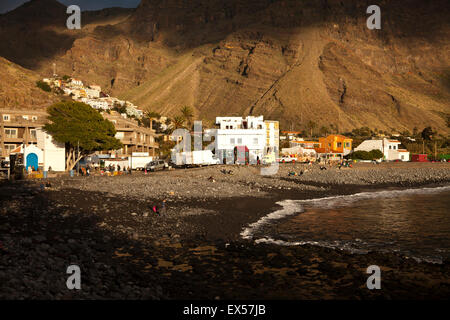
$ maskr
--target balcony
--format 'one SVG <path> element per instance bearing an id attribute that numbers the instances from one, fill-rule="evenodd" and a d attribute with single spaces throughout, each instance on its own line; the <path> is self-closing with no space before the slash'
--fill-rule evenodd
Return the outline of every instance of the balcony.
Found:
<path id="1" fill-rule="evenodd" d="M 4 121 L 0 122 L 4 127 L 39 127 L 43 126 L 46 122 L 46 120 L 45 119 L 39 120 L 26 120 L 22 118 L 12 118 L 12 119 L 8 121 Z"/>

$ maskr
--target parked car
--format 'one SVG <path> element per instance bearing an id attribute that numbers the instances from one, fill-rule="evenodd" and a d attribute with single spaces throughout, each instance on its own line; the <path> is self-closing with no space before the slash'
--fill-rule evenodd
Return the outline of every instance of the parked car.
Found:
<path id="1" fill-rule="evenodd" d="M 277 162 L 282 163 L 286 163 L 295 162 L 296 160 L 296 158 L 290 157 L 280 157 L 282 158 L 277 158 Z"/>
<path id="2" fill-rule="evenodd" d="M 170 169 L 171 167 L 168 163 L 163 160 L 156 160 L 148 163 L 145 167 L 146 170 L 149 171 L 154 171 L 161 170 Z"/>

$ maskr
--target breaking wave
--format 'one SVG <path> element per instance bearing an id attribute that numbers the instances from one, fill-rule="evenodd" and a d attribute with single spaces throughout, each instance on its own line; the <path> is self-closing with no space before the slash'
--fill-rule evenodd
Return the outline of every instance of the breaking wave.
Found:
<path id="1" fill-rule="evenodd" d="M 386 199 L 395 198 L 417 194 L 424 195 L 430 195 L 450 191 L 450 186 L 444 186 L 431 188 L 433 187 L 398 190 L 389 190 L 369 192 L 363 192 L 350 195 L 334 196 L 304 200 L 285 200 L 275 203 L 282 207 L 281 208 L 263 217 L 259 220 L 245 227 L 240 234 L 243 239 L 252 240 L 258 244 L 263 243 L 267 243 L 285 246 L 292 246 L 311 245 L 347 251 L 352 253 L 363 254 L 370 252 L 375 247 L 371 243 L 360 239 L 342 240 L 305 240 L 290 236 L 270 235 L 264 234 L 266 227 L 277 224 L 280 220 L 292 217 L 296 215 L 304 213 L 312 208 L 321 210 L 334 209 L 349 207 L 356 202 L 360 202 L 379 198 Z M 405 257 L 412 258 L 418 261 L 426 261 L 434 263 L 442 263 L 442 258 L 436 257 L 411 255 L 407 250 L 391 249 L 389 250 L 377 250 L 381 251 L 391 252 L 400 251 Z M 448 252 L 450 250 L 437 248 L 435 252 Z M 386 246 L 389 247 L 389 241 L 385 241 Z"/>

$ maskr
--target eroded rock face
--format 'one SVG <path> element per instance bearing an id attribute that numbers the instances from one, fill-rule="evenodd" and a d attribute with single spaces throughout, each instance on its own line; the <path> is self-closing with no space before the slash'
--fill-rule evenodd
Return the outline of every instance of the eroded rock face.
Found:
<path id="1" fill-rule="evenodd" d="M 448 130 L 445 121 L 450 106 L 449 81 L 449 35 L 448 10 L 443 0 L 427 3 L 417 0 L 381 2 L 382 30 L 368 30 L 366 26 L 366 4 L 356 1 L 319 1 L 233 0 L 229 1 L 209 0 L 143 0 L 136 10 L 124 12 L 90 13 L 81 31 L 70 31 L 57 24 L 43 23 L 32 32 L 26 27 L 15 29 L 27 43 L 27 49 L 20 46 L 13 50 L 9 46 L 17 41 L 8 37 L 0 46 L 0 55 L 7 56 L 13 61 L 47 75 L 51 70 L 53 61 L 57 63 L 58 73 L 77 76 L 90 83 L 100 84 L 106 91 L 167 115 L 173 115 L 183 105 L 192 105 L 201 119 L 212 119 L 218 115 L 262 114 L 267 117 L 280 119 L 283 126 L 299 128 L 311 119 L 321 126 L 338 127 L 342 130 L 363 126 L 385 130 L 395 129 L 409 129 L 431 125 L 442 131 Z M 0 24 L 8 26 L 9 13 L 0 18 Z M 14 19 L 21 15 L 17 8 Z M 51 0 L 46 0 L 47 5 L 51 6 Z"/>

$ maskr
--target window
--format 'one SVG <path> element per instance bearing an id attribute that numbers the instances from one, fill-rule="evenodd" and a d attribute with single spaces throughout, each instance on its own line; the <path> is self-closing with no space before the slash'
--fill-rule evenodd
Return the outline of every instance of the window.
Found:
<path id="1" fill-rule="evenodd" d="M 341 148 L 342 147 L 342 143 L 340 142 L 338 142 L 337 145 L 338 148 Z"/>
<path id="2" fill-rule="evenodd" d="M 37 139 L 36 129 L 30 129 L 30 135 L 32 139 Z"/>
<path id="3" fill-rule="evenodd" d="M 5 149 L 5 150 L 10 151 L 14 150 L 16 147 L 16 145 L 14 144 L 6 144 L 4 145 Z"/>
<path id="4" fill-rule="evenodd" d="M 390 144 L 389 149 L 392 149 L 392 146 Z"/>
<path id="5" fill-rule="evenodd" d="M 17 138 L 17 129 L 5 129 L 5 134 L 6 138 Z"/>
<path id="6" fill-rule="evenodd" d="M 29 120 L 28 116 L 27 115 L 23 115 L 22 118 L 25 120 Z"/>
<path id="7" fill-rule="evenodd" d="M 230 138 L 230 144 L 235 144 L 235 138 Z"/>
<path id="8" fill-rule="evenodd" d="M 3 115 L 3 120 L 6 121 L 10 121 L 10 115 Z"/>
<path id="9" fill-rule="evenodd" d="M 38 119 L 37 116 L 32 116 L 32 120 L 35 121 Z"/>
<path id="10" fill-rule="evenodd" d="M 238 138 L 238 140 L 237 140 L 239 145 L 242 145 L 242 138 Z"/>
<path id="11" fill-rule="evenodd" d="M 258 138 L 253 138 L 253 144 L 256 145 L 258 144 Z"/>

